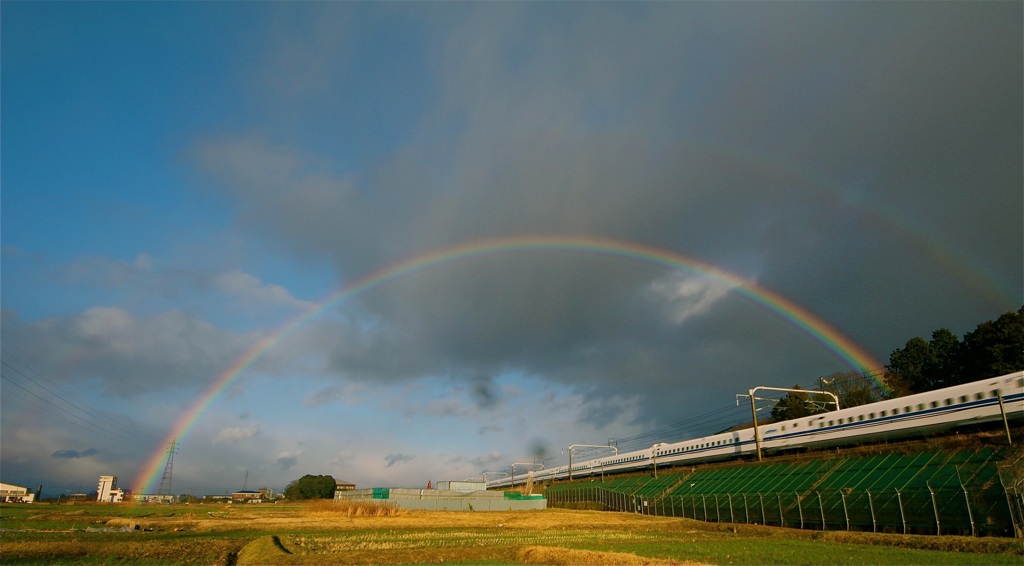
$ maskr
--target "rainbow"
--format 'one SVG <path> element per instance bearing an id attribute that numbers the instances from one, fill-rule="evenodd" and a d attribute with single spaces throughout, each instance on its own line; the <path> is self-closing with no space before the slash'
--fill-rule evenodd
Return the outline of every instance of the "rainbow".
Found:
<path id="1" fill-rule="evenodd" d="M 356 295 L 392 281 L 428 269 L 484 256 L 499 254 L 534 252 L 569 252 L 612 257 L 654 264 L 673 270 L 694 272 L 726 286 L 782 318 L 817 341 L 853 368 L 870 376 L 881 390 L 888 392 L 888 388 L 875 371 L 883 365 L 869 353 L 813 313 L 780 295 L 708 263 L 673 252 L 646 245 L 601 238 L 576 236 L 520 236 L 482 240 L 448 247 L 405 259 L 373 272 L 333 293 L 280 328 L 266 335 L 220 374 L 216 378 L 173 426 L 160 446 L 145 462 L 135 488 L 135 493 L 152 493 L 161 476 L 166 454 L 165 447 L 175 440 L 180 442 L 217 398 L 267 351 L 323 312 Z"/>

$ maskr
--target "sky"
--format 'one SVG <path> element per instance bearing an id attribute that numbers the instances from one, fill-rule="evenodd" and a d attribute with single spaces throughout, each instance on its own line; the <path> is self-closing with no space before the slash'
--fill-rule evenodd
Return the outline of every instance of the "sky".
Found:
<path id="1" fill-rule="evenodd" d="M 121 486 L 157 490 L 174 437 L 172 492 L 199 495 L 285 485 L 306 474 L 335 476 L 361 487 L 425 487 L 428 481 L 463 480 L 543 458 L 556 462 L 573 443 L 601 445 L 672 427 L 672 435 L 704 435 L 746 416 L 736 397 L 754 387 L 813 384 L 822 376 L 882 363 L 909 339 L 945 327 L 960 335 L 1024 304 L 1024 58 L 1021 2 L 331 3 L 7 2 L 0 7 L 0 190 L 2 386 L 0 400 L 0 481 L 56 493 L 93 491 L 100 475 L 117 475 Z"/>

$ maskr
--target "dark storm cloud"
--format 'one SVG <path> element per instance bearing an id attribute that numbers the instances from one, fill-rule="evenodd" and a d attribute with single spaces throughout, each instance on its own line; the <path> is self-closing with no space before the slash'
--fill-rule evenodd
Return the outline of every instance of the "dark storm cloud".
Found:
<path id="1" fill-rule="evenodd" d="M 492 409 L 496 407 L 500 401 L 500 393 L 495 387 L 490 377 L 486 376 L 478 376 L 472 380 L 470 393 L 473 401 L 479 408 L 486 409 Z"/>
<path id="2" fill-rule="evenodd" d="M 278 456 L 275 461 L 277 468 L 283 471 L 286 471 L 294 467 L 298 462 L 298 456 L 285 453 Z"/>
<path id="3" fill-rule="evenodd" d="M 960 332 L 1019 305 L 1022 274 L 1022 64 L 1020 3 L 674 3 L 634 5 L 477 5 L 459 21 L 435 21 L 421 48 L 407 53 L 432 71 L 432 102 L 375 170 L 353 173 L 338 165 L 330 151 L 260 133 L 200 139 L 191 156 L 238 205 L 243 223 L 262 234 L 273 233 L 300 253 L 328 256 L 346 281 L 425 251 L 484 238 L 530 234 L 590 235 L 642 243 L 707 261 L 752 279 L 820 315 L 881 358 L 912 336 L 946 325 Z M 821 345 L 744 298 L 644 263 L 578 254 L 536 252 L 482 257 L 415 274 L 359 297 L 358 309 L 375 322 L 369 329 L 340 328 L 329 363 L 336 374 L 367 379 L 395 379 L 421 375 L 475 376 L 517 371 L 574 386 L 593 402 L 584 418 L 600 426 L 625 413 L 608 399 L 638 397 L 646 409 L 636 418 L 666 422 L 713 402 L 725 404 L 753 382 L 789 385 L 847 368 Z M 989 292 L 961 275 L 983 265 L 1003 294 Z M 484 409 L 496 400 L 495 391 L 469 376 L 473 399 Z M 318 112 L 319 104 L 304 99 L 302 111 L 284 96 L 275 103 L 288 112 Z"/>
<path id="4" fill-rule="evenodd" d="M 385 468 L 390 467 L 403 462 L 407 462 L 413 460 L 415 457 L 415 455 L 411 455 L 399 453 L 396 453 L 387 455 L 384 459 L 386 463 Z"/>

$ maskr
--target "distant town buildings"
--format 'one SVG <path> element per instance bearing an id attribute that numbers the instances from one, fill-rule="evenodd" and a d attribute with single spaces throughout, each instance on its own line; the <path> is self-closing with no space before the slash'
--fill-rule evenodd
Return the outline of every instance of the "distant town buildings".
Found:
<path id="1" fill-rule="evenodd" d="M 179 496 L 172 494 L 136 494 L 127 489 L 117 487 L 118 477 L 114 475 L 99 476 L 95 500 L 102 503 L 117 503 L 130 502 L 156 504 L 179 503 Z M 273 489 L 264 487 L 258 490 L 241 490 L 230 494 L 195 497 L 190 495 L 181 497 L 181 502 L 195 502 L 252 503 L 272 502 L 284 496 L 274 493 Z M 0 503 L 32 503 L 38 500 L 42 485 L 34 493 L 28 488 L 11 484 L 0 483 Z M 70 502 L 85 501 L 92 499 L 92 494 L 76 493 L 72 494 L 69 489 L 67 495 L 62 494 L 57 499 L 58 504 L 62 499 Z M 353 490 L 355 485 L 339 481 L 339 489 Z"/>

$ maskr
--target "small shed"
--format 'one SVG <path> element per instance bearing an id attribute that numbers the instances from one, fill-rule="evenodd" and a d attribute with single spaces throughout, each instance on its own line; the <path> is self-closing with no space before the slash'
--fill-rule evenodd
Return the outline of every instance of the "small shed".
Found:
<path id="1" fill-rule="evenodd" d="M 335 492 L 354 491 L 356 488 L 355 484 L 342 480 L 336 480 Z"/>

